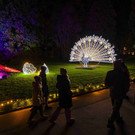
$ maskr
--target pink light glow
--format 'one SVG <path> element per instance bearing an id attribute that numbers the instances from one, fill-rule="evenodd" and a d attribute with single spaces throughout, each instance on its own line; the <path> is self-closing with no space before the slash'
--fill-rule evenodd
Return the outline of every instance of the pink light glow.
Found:
<path id="1" fill-rule="evenodd" d="M 10 75 L 8 73 L 1 71 L 0 72 L 0 79 L 5 79 L 3 78 L 4 76 L 8 77 Z"/>

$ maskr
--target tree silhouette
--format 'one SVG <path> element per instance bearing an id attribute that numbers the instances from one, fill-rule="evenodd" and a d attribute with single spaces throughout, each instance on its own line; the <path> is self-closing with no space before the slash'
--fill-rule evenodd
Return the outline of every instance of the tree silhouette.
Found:
<path id="1" fill-rule="evenodd" d="M 56 19 L 54 27 L 55 29 L 55 35 L 56 33 L 55 39 L 54 39 L 58 47 L 59 48 L 60 48 L 62 55 L 65 58 L 63 59 L 67 59 L 67 58 L 69 54 L 68 55 L 69 50 L 71 47 L 72 46 L 71 43 L 81 30 L 81 25 L 79 23 L 78 19 L 76 15 L 75 10 L 72 5 L 69 5 L 67 6 L 61 9 L 63 10 L 61 11 Z"/>
<path id="2" fill-rule="evenodd" d="M 0 13 L 0 48 L 1 55 L 4 56 L 8 57 L 16 55 L 16 53 L 24 49 L 26 49 L 30 48 L 37 42 L 35 33 L 34 32 L 31 28 L 30 30 L 29 24 L 31 24 L 35 23 L 32 17 L 33 16 L 26 16 L 29 18 L 27 18 L 17 11 L 14 7 L 12 3 L 9 3 L 6 7 L 4 11 L 3 9 Z"/>

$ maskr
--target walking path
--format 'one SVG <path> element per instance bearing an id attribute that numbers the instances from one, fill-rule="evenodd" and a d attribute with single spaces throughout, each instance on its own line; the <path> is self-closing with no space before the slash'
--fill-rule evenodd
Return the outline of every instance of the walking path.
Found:
<path id="1" fill-rule="evenodd" d="M 135 106 L 134 102 L 135 88 L 135 84 L 131 84 L 130 90 L 128 93 L 129 98 L 130 96 L 130 100 L 124 100 L 124 102 L 121 109 L 121 115 L 122 115 L 125 122 L 125 123 L 124 127 L 119 127 L 119 126 L 115 124 L 116 130 L 112 131 L 106 128 L 107 121 L 112 109 L 111 106 L 111 102 L 109 96 L 109 91 L 106 89 L 101 91 L 95 92 L 77 97 L 73 97 L 73 104 L 72 113 L 76 121 L 75 122 L 71 127 L 67 127 L 65 119 L 64 111 L 63 109 L 61 113 L 57 120 L 55 125 L 51 125 L 48 120 L 42 121 L 39 120 L 38 124 L 34 129 L 30 129 L 27 124 L 27 120 L 29 116 L 30 112 L 30 108 L 17 111 L 9 113 L 2 115 L 0 115 L 0 135 L 135 135 Z M 54 108 L 50 110 L 45 112 L 45 114 L 49 114 L 49 119 L 51 115 L 56 108 L 58 104 L 58 102 L 48 104 Z M 39 119 L 39 115 L 37 114 L 35 118 L 35 119 Z"/>

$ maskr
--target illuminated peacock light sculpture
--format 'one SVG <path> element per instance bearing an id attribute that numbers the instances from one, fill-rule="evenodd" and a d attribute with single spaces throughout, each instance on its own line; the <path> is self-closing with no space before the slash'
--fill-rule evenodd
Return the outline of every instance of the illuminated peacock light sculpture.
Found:
<path id="1" fill-rule="evenodd" d="M 97 62 L 112 63 L 114 63 L 112 62 L 116 60 L 116 55 L 114 50 L 114 46 L 111 46 L 111 44 L 101 36 L 100 37 L 98 36 L 92 35 L 94 36 L 87 36 L 81 39 L 77 42 L 75 44 L 71 50 L 72 50 L 70 56 L 70 60 L 68 61 L 73 62 L 77 62 L 75 61 L 82 62 L 84 64 L 84 68 L 86 68 L 88 63 L 91 61 L 92 62 Z"/>

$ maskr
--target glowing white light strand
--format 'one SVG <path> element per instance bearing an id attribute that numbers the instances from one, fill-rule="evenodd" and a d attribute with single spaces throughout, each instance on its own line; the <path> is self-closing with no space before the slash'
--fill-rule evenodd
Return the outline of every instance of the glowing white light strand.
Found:
<path id="1" fill-rule="evenodd" d="M 46 67 L 46 74 L 50 73 L 49 72 L 49 69 L 45 63 L 42 65 Z"/>
<path id="2" fill-rule="evenodd" d="M 36 66 L 35 68 L 34 65 L 30 63 L 26 62 L 23 66 L 23 70 L 22 68 L 24 74 L 31 74 L 35 73 L 37 69 L 36 70 Z"/>
<path id="3" fill-rule="evenodd" d="M 100 37 L 98 36 L 92 35 L 94 36 L 86 36 L 86 37 L 81 39 L 77 42 L 75 44 L 71 50 L 70 59 L 69 61 L 72 62 L 79 61 L 79 62 L 81 61 L 84 65 L 84 67 L 87 67 L 88 62 L 93 61 L 93 62 L 97 62 L 114 63 L 112 62 L 116 60 L 116 55 L 114 50 L 114 46 L 111 46 L 111 44 L 101 36 Z"/>

